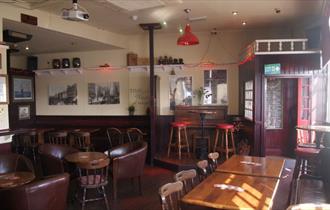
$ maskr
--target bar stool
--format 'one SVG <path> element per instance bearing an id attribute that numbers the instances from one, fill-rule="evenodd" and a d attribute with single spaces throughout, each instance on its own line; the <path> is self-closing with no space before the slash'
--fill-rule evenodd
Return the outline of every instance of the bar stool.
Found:
<path id="1" fill-rule="evenodd" d="M 320 151 L 320 149 L 318 148 L 314 148 L 308 147 L 310 148 L 302 147 L 298 147 L 295 149 L 296 159 L 296 163 L 294 173 L 294 178 L 298 178 L 302 175 L 304 174 L 315 175 L 316 171 L 317 161 L 318 163 L 318 158 Z"/>
<path id="2" fill-rule="evenodd" d="M 236 151 L 233 133 L 234 126 L 232 124 L 222 123 L 217 125 L 216 126 L 216 133 L 215 137 L 214 148 L 213 150 L 214 152 L 218 150 L 219 152 L 223 152 L 226 153 L 226 159 L 230 158 L 229 157 L 229 154 L 230 152 L 234 154 L 236 153 Z M 218 148 L 218 142 L 220 131 L 222 135 L 221 138 L 221 144 Z M 229 147 L 228 137 L 229 133 L 231 136 L 231 147 Z"/>
<path id="3" fill-rule="evenodd" d="M 171 147 L 178 147 L 179 159 L 181 159 L 181 149 L 183 148 L 187 148 L 188 155 L 189 153 L 189 145 L 188 141 L 186 127 L 187 129 L 187 123 L 183 122 L 172 122 L 171 125 L 170 138 L 168 146 L 168 156 L 169 158 L 170 154 Z M 174 129 L 176 129 L 177 139 L 177 141 L 173 143 L 173 137 Z M 183 131 L 184 136 L 182 140 L 184 141 L 181 141 L 181 139 L 182 131 Z"/>

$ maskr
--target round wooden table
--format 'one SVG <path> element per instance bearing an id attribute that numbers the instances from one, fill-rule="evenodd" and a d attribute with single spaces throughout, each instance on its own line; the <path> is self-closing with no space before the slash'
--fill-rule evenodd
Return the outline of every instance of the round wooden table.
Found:
<path id="1" fill-rule="evenodd" d="M 14 172 L 3 174 L 0 175 L 0 188 L 10 188 L 20 186 L 28 183 L 34 180 L 35 178 L 35 176 L 33 172 L 24 172 L 18 171 L 20 172 Z"/>
<path id="2" fill-rule="evenodd" d="M 91 161 L 94 161 L 103 160 L 108 158 L 108 156 L 103 153 L 99 152 L 76 152 L 78 153 L 73 153 L 65 156 L 65 160 L 72 163 L 93 162 Z"/>

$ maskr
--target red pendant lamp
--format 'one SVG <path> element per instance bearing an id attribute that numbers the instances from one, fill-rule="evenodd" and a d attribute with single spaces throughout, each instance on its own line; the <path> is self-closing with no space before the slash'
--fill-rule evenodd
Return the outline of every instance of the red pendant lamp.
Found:
<path id="1" fill-rule="evenodd" d="M 186 46 L 196 45 L 199 44 L 199 39 L 191 32 L 191 28 L 189 24 L 186 24 L 184 34 L 179 37 L 177 41 L 177 45 Z M 184 11 L 187 15 L 187 19 L 189 19 L 189 14 L 191 10 L 192 9 L 184 9 Z"/>
<path id="2" fill-rule="evenodd" d="M 199 44 L 199 39 L 191 32 L 191 28 L 189 24 L 187 24 L 185 28 L 184 34 L 178 38 L 177 43 L 177 45 L 188 46 L 195 45 Z"/>

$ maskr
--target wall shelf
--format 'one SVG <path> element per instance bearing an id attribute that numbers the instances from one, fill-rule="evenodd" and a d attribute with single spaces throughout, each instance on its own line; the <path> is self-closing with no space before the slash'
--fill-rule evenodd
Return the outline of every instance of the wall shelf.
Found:
<path id="1" fill-rule="evenodd" d="M 184 64 L 176 64 L 172 65 L 156 65 L 154 66 L 155 70 L 164 70 L 162 71 L 169 70 L 183 70 L 184 68 Z M 127 69 L 130 71 L 149 71 L 150 66 L 148 65 L 143 65 L 141 66 L 127 66 Z"/>
<path id="2" fill-rule="evenodd" d="M 34 71 L 37 76 L 44 75 L 63 75 L 81 74 L 83 70 L 82 68 L 64 68 L 60 69 L 50 69 L 34 70 Z"/>

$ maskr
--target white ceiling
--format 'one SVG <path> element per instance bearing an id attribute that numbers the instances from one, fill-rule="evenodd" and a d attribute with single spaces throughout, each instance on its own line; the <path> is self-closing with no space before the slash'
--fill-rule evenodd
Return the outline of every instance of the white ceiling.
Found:
<path id="1" fill-rule="evenodd" d="M 214 27 L 220 30 L 227 29 L 238 29 L 242 28 L 241 21 L 247 21 L 247 28 L 256 28 L 283 25 L 284 24 L 291 24 L 309 18 L 313 18 L 320 15 L 322 10 L 322 6 L 325 0 L 92 0 L 79 0 L 78 4 L 87 9 L 90 15 L 90 20 L 85 24 L 90 24 L 99 28 L 119 33 L 129 34 L 142 32 L 138 25 L 139 23 L 162 22 L 163 20 L 167 21 L 167 27 L 162 30 L 162 32 L 177 32 L 180 25 L 184 26 L 187 22 L 186 15 L 183 11 L 186 7 L 191 9 L 190 17 L 194 17 L 207 16 L 207 20 L 195 22 L 191 23 L 193 31 L 211 31 Z M 40 10 L 45 10 L 60 15 L 62 8 L 71 8 L 72 4 L 70 0 L 50 0 L 40 5 Z M 150 2 L 158 2 L 162 6 L 141 10 L 132 10 L 136 3 L 146 6 Z M 122 9 L 110 2 L 114 1 L 125 3 L 129 8 L 129 10 Z M 139 20 L 133 21 L 130 17 L 137 14 Z M 239 11 L 239 16 L 233 16 L 231 11 Z M 281 9 L 280 13 L 276 14 L 274 10 L 276 8 Z"/>
<path id="2" fill-rule="evenodd" d="M 191 18 L 207 16 L 207 20 L 191 22 L 191 25 L 194 32 L 199 31 L 210 31 L 216 27 L 217 30 L 251 28 L 265 28 L 275 26 L 283 26 L 294 25 L 305 20 L 317 20 L 320 16 L 323 6 L 325 0 L 79 0 L 78 4 L 89 11 L 90 19 L 84 24 L 89 24 L 98 28 L 124 34 L 130 34 L 143 33 L 142 29 L 138 26 L 141 23 L 159 22 L 166 21 L 168 25 L 158 32 L 163 33 L 178 33 L 178 28 L 187 24 L 187 17 L 183 10 L 188 7 L 192 10 L 190 14 Z M 40 53 L 95 50 L 101 50 L 112 49 L 114 46 L 65 34 L 7 20 L 4 20 L 4 29 L 10 29 L 31 34 L 33 35 L 32 40 L 27 43 L 30 47 L 30 51 L 24 51 L 25 43 L 18 43 L 22 54 L 36 54 Z M 72 7 L 72 0 L 4 0 L 18 6 L 30 9 L 38 9 L 61 15 L 62 9 Z M 134 10 L 135 7 L 146 7 L 151 6 L 151 3 L 158 6 L 146 9 Z M 276 15 L 274 8 L 281 9 L 280 13 Z M 232 16 L 232 11 L 239 11 L 237 16 Z M 136 21 L 131 20 L 133 15 L 139 16 Z M 246 27 L 241 25 L 242 21 L 247 21 Z M 125 5 L 128 9 L 124 9 L 117 6 Z"/>

